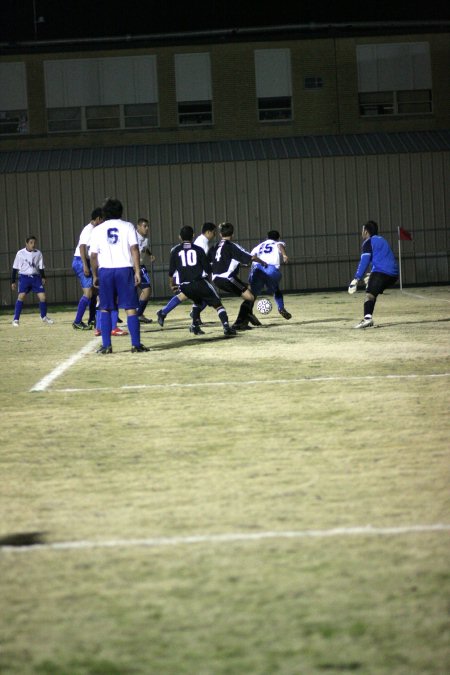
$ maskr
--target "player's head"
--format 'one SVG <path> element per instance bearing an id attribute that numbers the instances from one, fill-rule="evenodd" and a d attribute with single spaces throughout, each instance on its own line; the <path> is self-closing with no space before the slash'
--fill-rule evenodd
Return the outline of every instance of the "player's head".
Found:
<path id="1" fill-rule="evenodd" d="M 226 223 L 221 223 L 219 226 L 219 231 L 222 237 L 230 237 L 232 236 L 234 232 L 234 225 L 228 222 L 224 222 Z"/>
<path id="2" fill-rule="evenodd" d="M 180 231 L 179 235 L 181 240 L 184 242 L 184 241 L 188 242 L 192 241 L 194 233 L 193 228 L 190 226 L 183 226 L 180 230 Z"/>
<path id="3" fill-rule="evenodd" d="M 370 220 L 362 227 L 363 234 L 363 236 L 365 231 L 369 237 L 373 236 L 378 234 L 378 226 L 376 222 L 372 220 Z"/>
<path id="4" fill-rule="evenodd" d="M 35 250 L 36 246 L 36 243 L 37 239 L 35 235 L 28 235 L 25 240 L 27 251 L 31 251 Z"/>
<path id="5" fill-rule="evenodd" d="M 104 219 L 103 218 L 103 211 L 101 207 L 97 207 L 92 211 L 91 216 L 91 222 Z"/>
<path id="6" fill-rule="evenodd" d="M 270 230 L 267 234 L 268 239 L 273 239 L 271 240 L 278 241 L 280 238 L 280 234 L 278 231 L 274 230 Z"/>
<path id="7" fill-rule="evenodd" d="M 102 207 L 102 214 L 104 220 L 116 219 L 120 219 L 122 215 L 123 211 L 123 205 L 119 200 L 111 198 L 107 198 Z"/>
<path id="8" fill-rule="evenodd" d="M 136 228 L 140 233 L 140 234 L 144 235 L 148 234 L 149 230 L 149 223 L 148 219 L 142 217 L 138 219 Z"/>
<path id="9" fill-rule="evenodd" d="M 201 232 L 205 235 L 208 233 L 210 233 L 214 234 L 217 228 L 216 224 L 209 222 L 207 222 L 203 224 Z"/>

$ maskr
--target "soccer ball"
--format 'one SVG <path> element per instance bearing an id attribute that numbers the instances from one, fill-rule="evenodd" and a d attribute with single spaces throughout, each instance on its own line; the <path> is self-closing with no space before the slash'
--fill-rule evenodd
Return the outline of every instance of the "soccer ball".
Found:
<path id="1" fill-rule="evenodd" d="M 265 315 L 269 314 L 272 310 L 272 304 L 270 300 L 265 298 L 261 298 L 257 303 L 257 309 L 261 314 Z"/>

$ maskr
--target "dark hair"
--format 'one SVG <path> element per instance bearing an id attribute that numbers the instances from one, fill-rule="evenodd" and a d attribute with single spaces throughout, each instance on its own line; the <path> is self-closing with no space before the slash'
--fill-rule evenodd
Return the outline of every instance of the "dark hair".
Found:
<path id="1" fill-rule="evenodd" d="M 111 198 L 107 198 L 102 206 L 102 215 L 104 220 L 115 219 L 120 219 L 122 215 L 123 211 L 123 205 L 119 200 Z"/>
<path id="2" fill-rule="evenodd" d="M 220 233 L 223 237 L 227 237 L 232 235 L 234 232 L 234 227 L 231 223 L 227 222 L 226 222 L 219 225 L 219 229 Z"/>
<path id="3" fill-rule="evenodd" d="M 267 233 L 267 235 L 268 239 L 279 240 L 280 236 L 280 234 L 279 232 L 275 230 L 272 230 Z"/>
<path id="4" fill-rule="evenodd" d="M 25 240 L 26 244 L 27 243 L 31 240 L 37 240 L 37 237 L 34 235 L 28 235 Z"/>
<path id="5" fill-rule="evenodd" d="M 204 234 L 207 232 L 215 232 L 216 228 L 216 226 L 215 224 L 210 222 L 207 222 L 203 224 L 201 232 Z"/>
<path id="6" fill-rule="evenodd" d="M 143 224 L 145 223 L 149 224 L 149 220 L 147 218 L 141 217 L 139 218 L 138 218 L 137 222 L 138 226 L 139 224 Z"/>
<path id="7" fill-rule="evenodd" d="M 378 233 L 378 226 L 376 222 L 372 220 L 370 220 L 363 226 L 370 236 L 377 235 Z"/>
<path id="8" fill-rule="evenodd" d="M 102 218 L 103 216 L 103 211 L 101 207 L 97 207 L 92 211 L 91 216 L 91 220 L 95 220 L 98 218 Z"/>
<path id="9" fill-rule="evenodd" d="M 183 226 L 180 230 L 180 238 L 184 241 L 192 241 L 194 232 L 192 227 L 190 226 Z"/>

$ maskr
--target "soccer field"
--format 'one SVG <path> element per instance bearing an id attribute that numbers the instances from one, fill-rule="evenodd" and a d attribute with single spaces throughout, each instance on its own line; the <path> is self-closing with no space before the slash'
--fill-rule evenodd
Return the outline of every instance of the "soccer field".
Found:
<path id="1" fill-rule="evenodd" d="M 374 328 L 353 330 L 362 315 L 363 293 L 334 292 L 287 295 L 284 299 L 293 319 L 286 321 L 275 311 L 261 318 L 262 326 L 226 339 L 213 309 L 203 311 L 205 336 L 189 334 L 189 303 L 184 303 L 168 316 L 162 331 L 154 319 L 163 303 L 151 302 L 146 312 L 155 322 L 141 327 L 141 340 L 152 351 L 131 355 L 129 337 L 113 337 L 113 355 L 96 355 L 100 339 L 72 328 L 74 308 L 49 313 L 55 325 L 42 325 L 37 307 L 27 305 L 17 329 L 11 326 L 12 314 L 0 313 L 1 379 L 0 672 L 10 675 L 245 675 L 344 673 L 403 675 L 442 674 L 450 671 L 449 589 L 450 535 L 449 465 L 450 287 L 430 287 L 387 291 L 377 302 Z M 231 320 L 237 315 L 238 300 L 223 299 Z"/>

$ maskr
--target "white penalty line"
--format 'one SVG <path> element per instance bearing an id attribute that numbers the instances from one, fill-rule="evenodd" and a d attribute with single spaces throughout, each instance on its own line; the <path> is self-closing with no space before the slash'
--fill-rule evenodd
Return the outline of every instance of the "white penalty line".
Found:
<path id="1" fill-rule="evenodd" d="M 94 348 L 98 346 L 98 340 L 93 340 L 88 343 L 78 352 L 65 361 L 61 363 L 50 373 L 43 378 L 28 391 L 35 392 L 45 391 L 49 386 L 49 385 L 88 353 L 94 350 Z"/>
<path id="2" fill-rule="evenodd" d="M 368 381 L 380 379 L 394 380 L 409 379 L 442 378 L 449 377 L 450 373 L 446 372 L 445 373 L 423 374 L 388 374 L 357 376 L 328 376 L 308 377 L 292 379 L 250 380 L 246 381 L 229 381 L 181 383 L 174 383 L 123 385 L 119 387 L 66 388 L 56 389 L 52 390 L 52 393 L 76 393 L 99 392 L 111 392 L 150 389 L 162 389 L 191 388 L 237 386 L 272 385 L 295 384 L 321 382 L 337 382 Z"/>
<path id="3" fill-rule="evenodd" d="M 390 536 L 420 533 L 445 532 L 450 531 L 450 524 L 429 524 L 392 527 L 379 527 L 367 526 L 340 528 L 323 530 L 283 531 L 272 531 L 253 533 L 234 533 L 165 537 L 141 539 L 122 539 L 99 541 L 91 541 L 87 540 L 47 543 L 25 546 L 6 546 L 0 547 L 0 551 L 11 552 L 30 552 L 42 550 L 72 550 L 104 548 L 153 548 L 173 546 L 184 546 L 198 544 L 242 543 L 274 539 L 310 539 L 353 536 Z"/>

